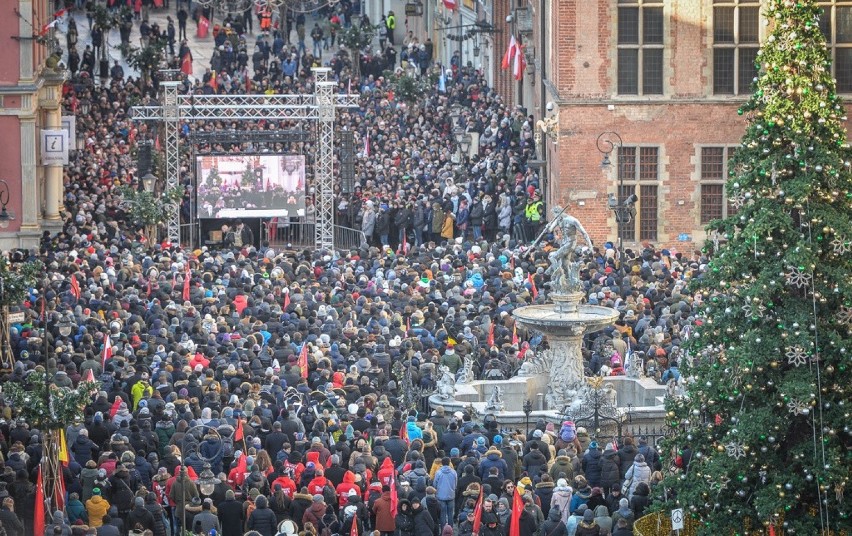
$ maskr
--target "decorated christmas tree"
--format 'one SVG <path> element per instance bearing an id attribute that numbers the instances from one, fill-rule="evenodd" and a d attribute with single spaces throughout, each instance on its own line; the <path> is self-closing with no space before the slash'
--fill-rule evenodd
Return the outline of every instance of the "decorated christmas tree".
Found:
<path id="1" fill-rule="evenodd" d="M 850 158 L 843 121 L 847 120 L 835 90 L 829 53 L 820 26 L 821 9 L 814 0 L 770 0 L 764 14 L 770 30 L 756 61 L 760 70 L 751 99 L 739 110 L 747 119 L 747 130 L 729 166 L 727 192 L 737 213 L 711 223 L 708 232 L 717 238 L 706 273 L 693 287 L 704 296 L 682 365 L 686 386 L 685 395 L 667 400 L 667 418 L 673 430 L 663 454 L 682 470 L 666 479 L 659 509 L 682 508 L 701 534 L 826 534 L 852 530 L 850 501 L 844 496 L 852 467 L 850 412 L 852 388 L 852 246 Z"/>

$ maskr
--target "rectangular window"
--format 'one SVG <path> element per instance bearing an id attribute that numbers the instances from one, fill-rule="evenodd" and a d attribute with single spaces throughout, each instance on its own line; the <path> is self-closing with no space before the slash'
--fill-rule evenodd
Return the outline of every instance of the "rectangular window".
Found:
<path id="1" fill-rule="evenodd" d="M 820 28 L 825 36 L 830 56 L 831 55 L 833 74 L 837 83 L 837 93 L 852 93 L 852 0 L 835 0 L 831 1 L 821 0 L 819 4 L 823 11 L 820 21 Z"/>
<path id="2" fill-rule="evenodd" d="M 729 161 L 734 155 L 735 147 L 702 147 L 700 155 L 700 224 L 706 224 L 715 219 L 722 219 L 735 212 L 730 206 L 725 193 L 725 183 L 729 175 Z"/>
<path id="3" fill-rule="evenodd" d="M 637 195 L 639 199 L 634 207 L 635 211 L 632 222 L 619 224 L 619 237 L 626 242 L 635 241 L 637 236 L 639 240 L 656 240 L 659 226 L 658 213 L 658 185 L 660 173 L 659 166 L 659 147 L 623 147 L 619 149 L 618 160 L 619 171 L 617 175 L 620 184 L 617 188 L 619 205 L 632 195 Z"/>
<path id="4" fill-rule="evenodd" d="M 759 46 L 760 16 L 759 0 L 713 0 L 713 89 L 715 94 L 740 95 L 750 93 L 752 83 L 758 72 L 755 63 Z"/>
<path id="5" fill-rule="evenodd" d="M 618 13 L 618 46 L 617 85 L 618 93 L 624 95 L 660 95 L 664 93 L 663 75 L 664 23 L 663 0 L 619 0 Z"/>

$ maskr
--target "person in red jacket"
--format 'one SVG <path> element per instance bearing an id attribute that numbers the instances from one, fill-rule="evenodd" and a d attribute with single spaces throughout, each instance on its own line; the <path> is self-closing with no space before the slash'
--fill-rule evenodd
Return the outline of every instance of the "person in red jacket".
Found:
<path id="1" fill-rule="evenodd" d="M 392 459 L 388 457 L 384 459 L 378 473 L 378 478 L 382 485 L 383 486 L 389 486 L 391 479 L 394 475 L 395 468 L 394 468 Z"/>
<path id="2" fill-rule="evenodd" d="M 341 509 L 348 505 L 349 495 L 349 491 L 353 492 L 356 496 L 361 497 L 361 490 L 355 483 L 355 474 L 350 471 L 344 472 L 343 481 L 336 488 L 336 492 L 338 496 L 338 504 L 340 509 Z"/>
<path id="3" fill-rule="evenodd" d="M 280 485 L 284 493 L 288 498 L 292 499 L 297 490 L 295 483 L 290 476 L 292 473 L 291 469 L 287 468 L 284 473 L 273 481 L 270 487 L 274 490 L 278 484 Z"/>
<path id="4" fill-rule="evenodd" d="M 322 495 L 324 490 L 325 486 L 329 484 L 328 480 L 324 476 L 323 472 L 321 468 L 317 468 L 316 472 L 316 476 L 309 482 L 308 486 L 308 490 L 311 495 Z"/>

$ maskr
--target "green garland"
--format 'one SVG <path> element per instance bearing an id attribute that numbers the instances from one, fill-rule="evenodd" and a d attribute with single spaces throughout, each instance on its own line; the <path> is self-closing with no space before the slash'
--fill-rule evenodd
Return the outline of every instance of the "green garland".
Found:
<path id="1" fill-rule="evenodd" d="M 81 381 L 75 389 L 57 386 L 49 382 L 47 373 L 36 370 L 27 376 L 22 383 L 10 382 L 3 386 L 3 394 L 6 401 L 16 413 L 18 417 L 32 426 L 44 430 L 63 429 L 78 417 L 82 419 L 84 407 L 91 401 L 91 396 L 99 390 L 101 384 L 96 381 Z"/>
<path id="2" fill-rule="evenodd" d="M 0 306 L 19 306 L 27 299 L 29 291 L 37 285 L 42 276 L 44 267 L 42 261 L 27 262 L 12 266 L 6 257 L 0 257 L 0 278 L 3 282 L 3 291 L 0 295 Z"/>

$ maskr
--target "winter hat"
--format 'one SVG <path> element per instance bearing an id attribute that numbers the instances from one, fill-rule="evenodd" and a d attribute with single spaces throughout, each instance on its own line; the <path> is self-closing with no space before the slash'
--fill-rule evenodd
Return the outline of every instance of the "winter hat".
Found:
<path id="1" fill-rule="evenodd" d="M 494 445 L 498 445 L 502 444 L 502 440 L 503 440 L 502 436 L 498 434 L 499 435 L 495 435 L 493 439 L 493 443 Z"/>
<path id="2" fill-rule="evenodd" d="M 561 488 L 565 488 L 568 487 L 568 483 L 566 479 L 562 478 L 561 478 L 557 480 L 557 487 Z"/>
<path id="3" fill-rule="evenodd" d="M 318 494 L 317 494 L 313 496 L 313 502 L 318 503 L 323 501 L 323 496 Z"/>
<path id="4" fill-rule="evenodd" d="M 586 523 L 590 523 L 594 521 L 594 512 L 590 509 L 587 508 L 583 514 L 583 521 Z"/>

